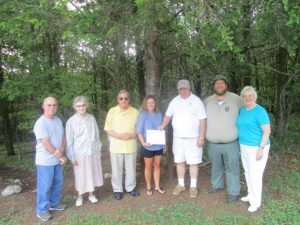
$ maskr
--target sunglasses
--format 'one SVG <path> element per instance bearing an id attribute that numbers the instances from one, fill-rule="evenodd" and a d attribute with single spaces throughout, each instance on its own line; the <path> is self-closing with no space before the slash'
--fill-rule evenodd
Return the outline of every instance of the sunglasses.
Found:
<path id="1" fill-rule="evenodd" d="M 127 101 L 130 100 L 126 97 L 119 97 L 119 100 L 122 101 L 123 100 Z"/>

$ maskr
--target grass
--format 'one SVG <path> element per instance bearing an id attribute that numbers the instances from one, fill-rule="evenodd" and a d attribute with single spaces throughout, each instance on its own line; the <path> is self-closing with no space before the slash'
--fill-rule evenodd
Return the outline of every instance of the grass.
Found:
<path id="1" fill-rule="evenodd" d="M 90 225 L 106 224 L 115 225 L 133 225 L 146 224 L 161 225 L 159 224 L 168 225 L 188 225 L 192 224 L 199 225 L 273 225 L 300 225 L 300 216 L 299 212 L 300 208 L 298 203 L 292 199 L 284 199 L 276 200 L 268 199 L 265 203 L 265 205 L 262 211 L 254 215 L 240 216 L 228 214 L 220 212 L 215 218 L 209 218 L 203 210 L 193 203 L 187 203 L 177 204 L 172 207 L 161 207 L 157 209 L 149 211 L 133 212 L 129 210 L 122 210 L 115 212 L 113 217 L 106 215 L 93 214 L 85 212 L 71 211 L 70 209 L 67 213 L 67 218 L 65 221 L 52 223 L 58 225 L 62 224 L 69 225 L 75 225 L 79 224 Z"/>
<path id="2" fill-rule="evenodd" d="M 296 169 L 286 170 L 288 169 L 283 169 L 276 172 L 276 174 L 268 179 L 265 189 L 266 195 L 263 208 L 257 214 L 235 215 L 223 212 L 219 209 L 219 213 L 215 213 L 216 217 L 210 217 L 207 213 L 194 203 L 190 202 L 176 204 L 172 206 L 162 206 L 156 209 L 149 211 L 132 212 L 130 209 L 123 209 L 114 213 L 114 216 L 108 215 L 97 215 L 85 212 L 71 211 L 67 212 L 67 220 L 62 222 L 58 222 L 54 224 L 60 224 L 75 225 L 79 224 L 94 225 L 98 224 L 125 225 L 151 224 L 158 225 L 162 224 L 165 225 L 188 225 L 192 224 L 207 225 L 300 225 L 300 206 L 299 202 L 300 198 L 300 170 Z"/>
<path id="3" fill-rule="evenodd" d="M 7 156 L 5 152 L 1 151 L 0 154 L 0 161 L 1 165 L 6 165 L 4 166 L 9 167 L 14 169 L 18 169 L 26 171 L 33 172 L 35 171 L 34 154 L 32 154 L 30 153 L 23 156 L 22 156 L 21 160 L 19 160 L 18 155 L 11 156 Z"/>
<path id="4" fill-rule="evenodd" d="M 271 225 L 283 224 L 288 225 L 299 225 L 300 223 L 300 206 L 298 201 L 298 203 L 295 201 L 291 199 L 282 199 L 280 200 L 269 200 L 266 205 L 265 208 L 264 212 L 261 216 L 262 220 L 266 222 L 266 224 Z"/>
<path id="5" fill-rule="evenodd" d="M 158 208 L 146 211 L 141 209 L 139 212 L 134 212 L 127 208 L 114 212 L 113 216 L 110 214 L 101 215 L 89 212 L 70 209 L 65 212 L 65 216 L 63 221 L 53 221 L 52 224 L 61 225 L 77 225 L 81 224 L 88 225 L 136 225 L 141 224 L 150 225 L 178 225 L 188 225 L 192 224 L 207 225 L 300 225 L 300 206 L 299 202 L 300 196 L 300 170 L 296 168 L 294 169 L 281 169 L 271 174 L 266 181 L 265 190 L 265 195 L 263 207 L 258 213 L 252 214 L 235 215 L 230 213 L 224 213 L 221 206 L 218 208 L 218 212 L 213 216 L 194 203 L 192 202 L 178 203 L 173 205 L 161 206 Z M 14 225 L 18 224 L 18 221 L 22 221 L 22 212 L 19 212 L 13 208 L 8 208 L 0 213 L 0 224 Z"/>
<path id="6" fill-rule="evenodd" d="M 300 170 L 299 166 L 300 126 L 300 119 L 295 118 L 294 123 L 289 125 L 290 130 L 284 138 L 272 140 L 272 149 L 274 150 L 269 160 L 274 165 L 267 175 L 265 180 L 263 208 L 258 213 L 238 215 L 234 214 L 229 211 L 224 212 L 221 205 L 213 215 L 192 202 L 188 202 L 170 205 L 170 204 L 146 211 L 142 209 L 138 212 L 134 212 L 126 208 L 113 213 L 113 216 L 110 214 L 101 215 L 89 212 L 69 209 L 65 213 L 64 221 L 53 221 L 52 224 L 61 225 L 99 225 L 136 225 L 140 224 L 147 225 L 161 225 L 186 225 L 190 224 L 209 225 L 300 225 Z M 7 157 L 2 149 L 0 149 L 0 163 L 9 167 L 30 171 L 34 171 L 34 154 L 31 153 L 22 155 L 21 161 L 18 160 L 18 156 Z M 17 225 L 23 218 L 24 212 L 18 212 L 15 208 L 11 207 L 0 212 L 0 225 Z M 23 153 L 28 152 L 33 145 L 24 143 L 20 145 Z M 73 202 L 71 194 L 67 201 Z M 281 165 L 287 165 L 282 162 L 288 163 L 288 167 Z"/>
<path id="7" fill-rule="evenodd" d="M 149 211 L 133 212 L 127 209 L 124 209 L 114 213 L 114 216 L 112 217 L 108 215 L 99 215 L 83 213 L 79 214 L 76 210 L 68 213 L 68 218 L 67 222 L 60 222 L 55 224 L 66 224 L 70 225 L 81 224 L 87 224 L 91 225 L 102 224 L 119 224 L 123 225 L 146 224 L 155 224 L 176 225 L 203 224 L 212 225 L 212 222 L 201 219 L 203 215 L 202 210 L 192 203 L 184 203 L 180 204 L 177 204 L 172 207 L 161 207 L 154 210 Z"/>
<path id="8" fill-rule="evenodd" d="M 300 170 L 298 169 L 284 169 L 277 171 L 273 176 L 273 178 L 269 179 L 267 185 L 268 190 L 269 188 L 269 192 L 276 193 L 277 193 L 286 197 L 298 199 L 300 199 Z"/>

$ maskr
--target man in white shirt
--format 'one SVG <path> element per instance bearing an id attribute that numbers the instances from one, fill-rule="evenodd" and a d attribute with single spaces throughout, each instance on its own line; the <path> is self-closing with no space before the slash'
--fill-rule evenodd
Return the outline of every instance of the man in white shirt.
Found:
<path id="1" fill-rule="evenodd" d="M 178 184 L 173 191 L 173 195 L 177 195 L 186 190 L 184 181 L 185 173 L 185 164 L 187 163 L 190 167 L 190 176 L 191 180 L 190 189 L 190 197 L 196 197 L 198 192 L 197 188 L 198 166 L 202 161 L 203 148 L 206 128 L 206 114 L 204 105 L 200 98 L 199 98 L 192 93 L 190 89 L 190 84 L 188 80 L 179 80 L 177 86 L 179 95 L 172 100 L 169 105 L 162 124 L 158 129 L 164 129 L 169 123 L 172 118 L 173 134 L 173 145 L 174 161 L 177 165 Z"/>

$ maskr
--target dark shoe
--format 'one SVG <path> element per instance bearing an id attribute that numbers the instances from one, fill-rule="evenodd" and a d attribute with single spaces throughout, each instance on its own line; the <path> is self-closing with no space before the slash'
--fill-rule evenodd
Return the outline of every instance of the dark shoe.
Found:
<path id="1" fill-rule="evenodd" d="M 116 200 L 121 200 L 123 196 L 123 193 L 121 192 L 115 192 L 114 191 L 113 196 Z"/>
<path id="2" fill-rule="evenodd" d="M 233 203 L 237 201 L 239 196 L 235 195 L 228 195 L 227 202 L 229 203 Z"/>
<path id="3" fill-rule="evenodd" d="M 37 214 L 37 217 L 43 221 L 47 221 L 51 219 L 52 217 L 52 216 L 47 210 L 46 212 L 40 213 Z"/>
<path id="4" fill-rule="evenodd" d="M 136 188 L 135 188 L 131 191 L 127 193 L 130 194 L 132 196 L 139 196 L 140 195 L 138 191 L 137 192 Z"/>
<path id="5" fill-rule="evenodd" d="M 216 188 L 212 187 L 208 189 L 208 193 L 211 194 L 213 194 L 221 190 L 223 190 L 223 188 Z"/>
<path id="6" fill-rule="evenodd" d="M 54 211 L 61 211 L 65 210 L 67 206 L 64 204 L 59 203 L 58 205 L 50 207 L 49 210 Z"/>

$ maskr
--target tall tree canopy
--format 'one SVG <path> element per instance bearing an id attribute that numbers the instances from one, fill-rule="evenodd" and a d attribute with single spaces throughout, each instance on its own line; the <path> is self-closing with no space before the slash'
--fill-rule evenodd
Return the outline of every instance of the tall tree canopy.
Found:
<path id="1" fill-rule="evenodd" d="M 33 123 L 40 112 L 40 103 L 44 97 L 51 94 L 59 99 L 61 117 L 66 120 L 72 112 L 71 105 L 72 99 L 78 95 L 86 95 L 90 99 L 93 112 L 101 125 L 108 108 L 115 104 L 115 95 L 121 89 L 128 89 L 132 96 L 133 104 L 138 107 L 145 94 L 156 94 L 161 102 L 167 102 L 170 97 L 176 93 L 176 81 L 181 78 L 191 79 L 195 93 L 203 97 L 211 93 L 211 78 L 217 74 L 224 74 L 230 77 L 230 89 L 238 93 L 244 85 L 252 85 L 257 88 L 260 102 L 275 116 L 276 134 L 282 136 L 286 128 L 286 124 L 289 114 L 299 112 L 300 40 L 300 6 L 296 0 L 281 0 L 277 1 L 267 0 L 200 0 L 171 1 L 167 0 L 72 0 L 58 0 L 54 1 L 40 0 L 7 1 L 1 0 L 0 17 L 0 74 L 1 134 L 0 139 L 4 140 L 8 154 L 14 154 L 13 145 L 15 139 L 29 139 Z"/>

